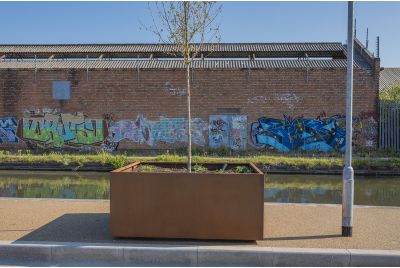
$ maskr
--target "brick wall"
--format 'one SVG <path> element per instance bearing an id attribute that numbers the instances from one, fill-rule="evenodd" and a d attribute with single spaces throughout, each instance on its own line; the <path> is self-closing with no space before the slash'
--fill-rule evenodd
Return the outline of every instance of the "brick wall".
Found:
<path id="1" fill-rule="evenodd" d="M 123 120 L 135 120 L 139 114 L 150 120 L 159 120 L 160 116 L 186 118 L 186 97 L 185 70 L 139 70 L 114 69 L 106 70 L 93 70 L 73 69 L 71 70 L 38 70 L 35 75 L 34 70 L 0 70 L 0 117 L 15 117 L 19 120 L 24 117 L 24 111 L 32 111 L 43 108 L 62 109 L 61 113 L 71 113 L 82 112 L 92 118 L 103 118 L 107 114 L 112 115 L 114 121 Z M 345 113 L 346 69 L 282 69 L 246 70 L 194 70 L 192 85 L 192 117 L 201 119 L 208 123 L 209 115 L 222 114 L 225 108 L 233 108 L 240 109 L 240 114 L 247 115 L 248 133 L 251 123 L 264 116 L 272 118 L 282 119 L 284 114 L 291 117 L 302 116 L 306 118 L 314 118 L 324 111 L 327 116 Z M 358 116 L 362 112 L 377 112 L 377 101 L 379 70 L 373 68 L 369 70 L 356 68 L 354 74 L 354 115 Z M 71 80 L 71 99 L 62 104 L 58 101 L 52 99 L 52 80 Z M 180 144 L 160 144 L 156 146 L 163 148 L 175 147 Z M 144 146 L 133 142 L 123 146 L 138 148 Z"/>

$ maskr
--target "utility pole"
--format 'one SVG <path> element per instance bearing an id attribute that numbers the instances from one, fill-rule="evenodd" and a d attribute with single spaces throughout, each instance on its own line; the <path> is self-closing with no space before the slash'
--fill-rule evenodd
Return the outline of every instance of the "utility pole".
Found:
<path id="1" fill-rule="evenodd" d="M 352 115 L 353 93 L 353 65 L 354 25 L 353 14 L 354 16 L 353 5 L 353 1 L 348 1 L 348 18 L 347 41 L 347 77 L 346 100 L 346 134 L 345 165 L 343 172 L 342 201 L 342 236 L 352 236 L 353 216 L 354 190 L 354 171 L 351 165 L 352 161 Z"/>

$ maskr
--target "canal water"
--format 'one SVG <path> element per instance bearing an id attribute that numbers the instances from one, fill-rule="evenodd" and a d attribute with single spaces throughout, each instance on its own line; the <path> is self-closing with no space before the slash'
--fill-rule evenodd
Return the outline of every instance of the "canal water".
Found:
<path id="1" fill-rule="evenodd" d="M 42 171 L 0 171 L 0 197 L 37 198 L 94 199 L 109 199 L 109 173 L 103 172 L 61 172 L 50 171 L 46 172 Z M 337 204 L 341 203 L 341 175 L 283 175 L 271 174 L 266 176 L 264 194 L 265 202 L 297 203 L 306 203 Z M 400 206 L 400 177 L 394 177 L 356 176 L 355 180 L 355 204 L 361 205 L 392 206 Z"/>

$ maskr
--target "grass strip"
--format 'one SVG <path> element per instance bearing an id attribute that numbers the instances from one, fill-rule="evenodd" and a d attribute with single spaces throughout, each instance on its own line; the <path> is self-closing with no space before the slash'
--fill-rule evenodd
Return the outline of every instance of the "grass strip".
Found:
<path id="1" fill-rule="evenodd" d="M 186 162 L 186 156 L 174 154 L 165 154 L 154 156 L 128 156 L 125 154 L 112 154 L 104 151 L 88 154 L 73 154 L 54 152 L 39 154 L 31 154 L 27 151 L 24 152 L 12 153 L 8 151 L 0 151 L 0 163 L 9 164 L 22 164 L 26 163 L 31 165 L 60 164 L 64 166 L 73 166 L 96 165 L 106 166 L 110 165 L 114 168 L 118 168 L 134 161 L 179 162 Z M 277 168 L 297 170 L 334 169 L 341 169 L 343 166 L 343 158 L 339 157 L 298 157 L 276 156 L 268 156 L 259 155 L 255 156 L 235 157 L 227 157 L 193 156 L 193 163 L 245 163 L 252 162 L 261 165 L 266 169 L 273 168 Z M 400 169 L 400 157 L 385 158 L 363 157 L 357 157 L 353 159 L 353 167 L 356 169 Z"/>

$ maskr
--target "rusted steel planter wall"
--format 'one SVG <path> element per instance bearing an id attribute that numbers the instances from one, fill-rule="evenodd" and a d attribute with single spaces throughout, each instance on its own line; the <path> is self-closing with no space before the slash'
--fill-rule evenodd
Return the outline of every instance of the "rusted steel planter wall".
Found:
<path id="1" fill-rule="evenodd" d="M 134 170 L 141 163 L 137 162 L 112 172 L 110 186 L 110 226 L 111 234 L 115 237 L 170 238 L 209 239 L 256 240 L 263 239 L 264 202 L 263 196 L 264 186 L 263 173 L 252 164 L 246 164 L 252 168 L 254 173 L 247 174 L 235 173 L 175 173 L 135 172 Z M 177 163 L 150 163 L 154 165 L 175 166 L 185 164 Z M 203 164 L 211 168 L 221 164 Z"/>

